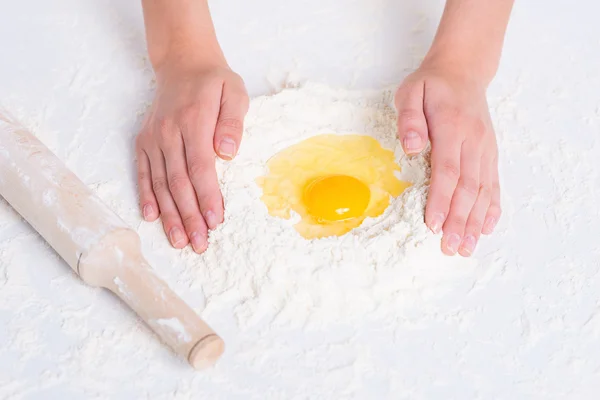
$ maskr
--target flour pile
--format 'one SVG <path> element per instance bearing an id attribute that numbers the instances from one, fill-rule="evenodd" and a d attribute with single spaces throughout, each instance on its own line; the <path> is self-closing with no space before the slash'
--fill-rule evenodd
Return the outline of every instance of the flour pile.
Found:
<path id="1" fill-rule="evenodd" d="M 174 356 L 124 304 L 105 291 L 84 285 L 45 243 L 7 205 L 0 201 L 0 284 L 0 317 L 5 316 L 8 323 L 0 328 L 0 357 L 11 360 L 13 371 L 40 370 L 35 379 L 15 379 L 0 372 L 0 398 L 10 398 L 51 389 L 60 384 L 83 394 L 85 398 L 118 398 L 117 393 L 128 384 L 138 392 L 125 396 L 132 399 L 147 391 L 157 398 L 185 398 L 211 387 L 220 392 L 225 387 L 245 398 L 293 398 L 288 395 L 268 396 L 260 384 L 248 390 L 247 382 L 230 371 L 247 368 L 254 376 L 268 376 L 264 384 L 270 389 L 277 380 L 293 382 L 292 388 L 303 391 L 302 398 L 312 397 L 301 387 L 332 393 L 324 398 L 338 397 L 341 390 L 358 390 L 356 382 L 377 368 L 377 375 L 398 383 L 402 374 L 370 358 L 375 345 L 356 332 L 363 327 L 375 327 L 367 335 L 383 334 L 386 352 L 390 351 L 389 343 L 401 335 L 403 344 L 418 343 L 405 340 L 410 331 L 442 322 L 464 328 L 476 311 L 464 312 L 449 300 L 451 294 L 471 289 L 475 275 L 473 260 L 442 256 L 438 238 L 428 231 L 423 221 L 429 173 L 427 154 L 409 159 L 404 156 L 396 136 L 396 116 L 392 107 L 393 91 L 371 92 L 346 92 L 311 85 L 252 100 L 244 141 L 238 157 L 232 162 L 219 162 L 218 168 L 226 209 L 226 221 L 211 234 L 209 250 L 201 257 L 188 248 L 182 251 L 171 248 L 159 223 L 141 223 L 131 164 L 131 182 L 117 169 L 111 181 L 103 169 L 98 182 L 83 176 L 100 198 L 139 233 L 145 246 L 144 252 L 156 272 L 224 337 L 229 351 L 210 375 L 194 374 L 185 361 Z M 414 184 L 398 198 L 394 199 L 384 214 L 361 225 L 344 236 L 307 241 L 293 227 L 294 221 L 269 216 L 255 178 L 265 175 L 266 161 L 280 150 L 311 136 L 322 134 L 370 134 L 391 151 L 402 169 L 399 178 Z M 133 138 L 123 138 L 102 154 L 113 156 L 109 164 L 125 163 L 124 143 Z M 299 330 L 302 337 L 315 336 L 315 343 L 296 341 Z M 174 396 L 169 382 L 176 382 L 180 396 Z M 297 371 L 310 371 L 298 382 Z M 393 351 L 405 352 L 410 350 L 399 344 Z M 167 382 L 163 389 L 155 389 L 157 383 Z M 52 136 L 40 138 L 45 142 L 52 142 Z M 429 336 L 421 346 L 429 348 Z M 341 359 L 349 368 L 339 368 Z M 160 323 L 173 326 L 169 319 Z"/>
<path id="2" fill-rule="evenodd" d="M 345 322 L 370 316 L 385 318 L 389 314 L 425 298 L 443 296 L 451 277 L 471 271 L 473 261 L 443 256 L 439 248 L 439 238 L 430 233 L 424 223 L 424 210 L 428 185 L 428 153 L 411 159 L 405 156 L 396 135 L 396 116 L 393 107 L 393 91 L 365 92 L 339 91 L 316 85 L 310 85 L 300 89 L 288 89 L 276 95 L 253 100 L 247 117 L 244 140 L 237 158 L 232 162 L 218 164 L 226 210 L 225 223 L 211 234 L 209 250 L 200 258 L 189 251 L 182 253 L 186 269 L 194 269 L 194 279 L 199 279 L 207 299 L 207 313 L 233 303 L 235 315 L 241 326 L 248 326 L 269 317 L 274 325 L 317 326 L 332 322 Z M 301 237 L 292 226 L 298 219 L 285 220 L 268 215 L 266 207 L 260 200 L 261 190 L 255 183 L 256 178 L 265 174 L 267 160 L 281 150 L 304 139 L 318 134 L 364 134 L 374 136 L 384 148 L 392 149 L 402 170 L 397 178 L 414 183 L 411 187 L 392 202 L 384 214 L 376 218 L 368 218 L 363 224 L 346 235 L 309 241 Z"/>

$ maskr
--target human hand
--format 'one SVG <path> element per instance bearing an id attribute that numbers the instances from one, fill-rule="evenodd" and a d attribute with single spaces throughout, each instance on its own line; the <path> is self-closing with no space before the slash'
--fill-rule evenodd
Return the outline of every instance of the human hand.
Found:
<path id="1" fill-rule="evenodd" d="M 145 220 L 152 221 L 161 216 L 164 229 L 172 245 L 176 248 L 184 248 L 189 242 L 197 253 L 205 251 L 208 245 L 208 229 L 213 229 L 223 221 L 223 203 L 215 168 L 215 155 L 227 160 L 234 158 L 239 148 L 243 129 L 243 120 L 249 108 L 249 99 L 242 79 L 229 68 L 224 61 L 213 65 L 188 66 L 176 65 L 164 65 L 156 71 L 157 89 L 153 103 L 146 116 L 141 130 L 137 137 L 136 144 L 140 206 Z"/>
<path id="2" fill-rule="evenodd" d="M 501 214 L 497 146 L 486 98 L 486 82 L 480 81 L 464 72 L 457 72 L 432 63 L 424 63 L 417 71 L 407 77 L 396 93 L 395 103 L 398 114 L 398 134 L 407 155 L 419 154 L 426 147 L 427 141 L 431 141 L 431 184 L 425 214 L 425 223 L 435 233 L 443 232 L 441 248 L 444 254 L 470 256 L 474 251 L 481 234 L 491 234 Z"/>

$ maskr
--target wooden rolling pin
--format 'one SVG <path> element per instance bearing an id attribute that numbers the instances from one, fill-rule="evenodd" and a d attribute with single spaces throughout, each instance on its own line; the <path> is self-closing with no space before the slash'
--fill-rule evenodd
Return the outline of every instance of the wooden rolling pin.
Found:
<path id="1" fill-rule="evenodd" d="M 142 255 L 139 236 L 105 205 L 46 147 L 35 137 L 5 114 L 0 113 L 0 195 L 33 226 L 84 281 L 93 286 L 104 287 L 113 292 L 132 308 L 175 352 L 185 357 L 194 368 L 199 369 L 212 365 L 222 354 L 224 345 L 220 337 L 156 275 Z"/>

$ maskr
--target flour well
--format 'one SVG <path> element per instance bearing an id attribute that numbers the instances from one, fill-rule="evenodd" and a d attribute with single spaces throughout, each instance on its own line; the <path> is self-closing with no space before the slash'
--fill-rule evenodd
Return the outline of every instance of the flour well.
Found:
<path id="1" fill-rule="evenodd" d="M 198 272 L 209 307 L 219 307 L 218 302 L 236 299 L 235 314 L 240 324 L 246 326 L 264 318 L 273 318 L 275 323 L 297 325 L 324 324 L 361 318 L 368 314 L 388 314 L 412 301 L 416 297 L 442 295 L 444 282 L 450 277 L 463 273 L 472 263 L 466 259 L 444 257 L 439 249 L 439 238 L 431 234 L 424 223 L 424 211 L 428 186 L 429 166 L 427 153 L 410 159 L 404 155 L 396 135 L 396 116 L 392 107 L 393 91 L 363 93 L 332 90 L 322 86 L 310 85 L 301 89 L 289 89 L 271 97 L 253 99 L 246 121 L 246 131 L 239 155 L 234 162 L 220 164 L 221 181 L 226 210 L 225 223 L 211 234 L 209 250 L 200 258 L 188 252 L 184 253 L 186 263 Z M 293 229 L 294 219 L 286 220 L 270 216 L 260 199 L 261 190 L 255 183 L 256 178 L 265 174 L 266 163 L 270 157 L 292 144 L 318 134 L 350 134 L 354 133 L 370 135 L 378 140 L 384 148 L 392 149 L 402 170 L 398 177 L 414 184 L 400 196 L 393 200 L 384 214 L 376 218 L 368 218 L 362 225 L 343 236 L 309 241 L 303 238 Z M 433 291 L 419 291 L 424 282 Z"/>

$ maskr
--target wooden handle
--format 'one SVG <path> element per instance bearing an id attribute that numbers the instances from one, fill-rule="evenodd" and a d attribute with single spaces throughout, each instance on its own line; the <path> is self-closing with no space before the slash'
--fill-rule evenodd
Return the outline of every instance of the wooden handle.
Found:
<path id="1" fill-rule="evenodd" d="M 87 284 L 108 288 L 130 306 L 170 347 L 183 356 L 196 368 L 203 368 L 215 362 L 223 352 L 223 342 L 207 324 L 158 277 L 143 258 L 138 235 L 107 207 L 48 149 L 35 137 L 17 124 L 0 113 L 0 193 L 46 240 L 77 273 Z"/>
<path id="2" fill-rule="evenodd" d="M 198 369 L 211 365 L 219 358 L 223 351 L 223 342 L 208 325 L 197 316 L 192 309 L 179 298 L 153 271 L 141 254 L 139 236 L 130 229 L 120 229 L 108 234 L 80 259 L 77 271 L 83 280 L 93 285 L 107 288 L 116 294 L 126 303 L 175 351 L 188 359 L 191 365 Z M 113 272 L 107 274 L 107 269 Z"/>

